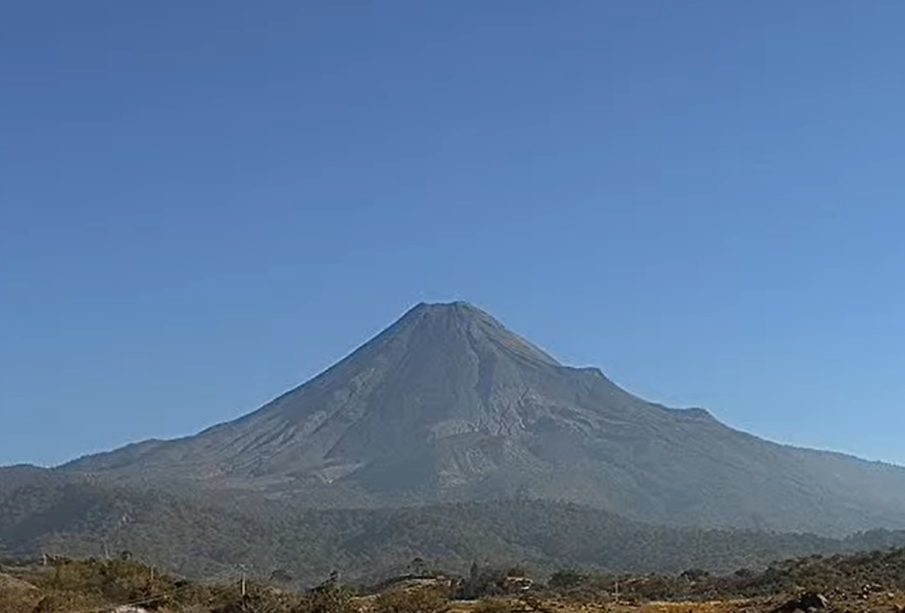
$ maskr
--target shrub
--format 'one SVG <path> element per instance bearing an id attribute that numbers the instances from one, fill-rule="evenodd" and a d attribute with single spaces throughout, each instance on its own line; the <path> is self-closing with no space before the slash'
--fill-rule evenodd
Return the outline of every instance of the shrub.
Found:
<path id="1" fill-rule="evenodd" d="M 352 595 L 349 590 L 342 587 L 330 585 L 309 593 L 302 602 L 298 613 L 358 613 L 358 609 L 355 605 L 352 599 Z"/>
<path id="2" fill-rule="evenodd" d="M 48 592 L 42 597 L 33 610 L 36 613 L 60 613 L 73 611 L 93 609 L 103 605 L 103 600 L 98 594 L 85 593 L 81 593 L 70 591 L 53 590 Z"/>
<path id="3" fill-rule="evenodd" d="M 6 590 L 0 589 L 0 613 L 20 613 L 24 611 L 32 611 L 37 603 L 41 598 L 40 593 L 36 590 Z"/>
<path id="4" fill-rule="evenodd" d="M 446 608 L 447 602 L 447 595 L 437 588 L 421 588 L 411 590 L 391 592 L 382 594 L 376 599 L 375 606 L 376 613 L 438 613 Z"/>
<path id="5" fill-rule="evenodd" d="M 493 598 L 480 601 L 477 606 L 473 609 L 473 613 L 511 613 L 516 608 L 511 601 L 497 598 Z"/>
<path id="6" fill-rule="evenodd" d="M 558 590 L 566 590 L 574 588 L 582 584 L 587 580 L 586 576 L 574 570 L 568 569 L 555 572 L 551 577 L 548 584 L 551 589 Z"/>

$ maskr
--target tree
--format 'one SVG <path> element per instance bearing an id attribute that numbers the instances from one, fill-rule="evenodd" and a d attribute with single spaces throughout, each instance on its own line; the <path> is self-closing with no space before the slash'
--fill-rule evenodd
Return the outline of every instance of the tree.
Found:
<path id="1" fill-rule="evenodd" d="M 329 584 L 311 591 L 303 604 L 300 613 L 358 613 L 358 609 L 354 602 L 349 591 L 334 584 Z"/>
<path id="2" fill-rule="evenodd" d="M 424 577 L 426 573 L 426 564 L 423 558 L 420 557 L 416 557 L 411 561 L 410 566 L 411 574 L 417 577 Z"/>
<path id="3" fill-rule="evenodd" d="M 710 575 L 706 570 L 698 568 L 691 568 L 693 569 L 688 569 L 681 573 L 680 577 L 687 580 L 692 581 L 699 581 L 706 578 Z"/>
<path id="4" fill-rule="evenodd" d="M 578 586 L 586 580 L 586 576 L 572 569 L 565 569 L 556 572 L 552 575 L 548 583 L 549 587 L 557 590 L 570 589 Z"/>
<path id="5" fill-rule="evenodd" d="M 293 582 L 293 576 L 286 571 L 282 569 L 275 569 L 270 576 L 270 581 L 272 582 L 286 584 Z"/>

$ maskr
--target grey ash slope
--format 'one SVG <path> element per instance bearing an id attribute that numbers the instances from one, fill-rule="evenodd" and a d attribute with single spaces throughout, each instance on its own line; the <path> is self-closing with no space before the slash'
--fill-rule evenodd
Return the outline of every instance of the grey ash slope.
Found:
<path id="1" fill-rule="evenodd" d="M 879 527 L 905 527 L 905 469 L 834 454 L 780 446 L 728 428 L 701 410 L 675 410 L 649 403 L 622 390 L 596 369 L 569 368 L 509 331 L 485 312 L 465 303 L 416 306 L 392 326 L 332 368 L 245 417 L 178 441 L 150 441 L 72 463 L 64 470 L 107 474 L 120 479 L 187 480 L 215 488 L 238 488 L 297 496 L 310 504 L 361 505 L 518 497 L 569 500 L 603 507 L 629 517 L 658 522 L 836 533 Z"/>

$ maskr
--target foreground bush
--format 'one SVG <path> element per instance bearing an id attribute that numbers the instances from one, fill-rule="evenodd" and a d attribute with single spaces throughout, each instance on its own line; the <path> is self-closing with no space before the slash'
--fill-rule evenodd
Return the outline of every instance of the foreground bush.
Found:
<path id="1" fill-rule="evenodd" d="M 438 613 L 447 609 L 447 594 L 438 588 L 422 588 L 418 589 L 392 592 L 380 595 L 375 602 L 375 613 Z"/>
<path id="2" fill-rule="evenodd" d="M 477 606 L 473 609 L 473 613 L 510 613 L 516 609 L 513 602 L 509 600 L 498 598 L 491 598 L 480 601 Z"/>
<path id="3" fill-rule="evenodd" d="M 330 586 L 318 590 L 311 593 L 304 598 L 299 605 L 298 613 L 358 613 L 358 609 L 355 605 L 352 599 L 352 595 L 349 590 L 339 586 Z"/>

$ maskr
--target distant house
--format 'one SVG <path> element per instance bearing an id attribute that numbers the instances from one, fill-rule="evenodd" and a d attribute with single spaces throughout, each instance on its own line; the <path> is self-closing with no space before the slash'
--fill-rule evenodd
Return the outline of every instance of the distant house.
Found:
<path id="1" fill-rule="evenodd" d="M 503 581 L 503 589 L 508 593 L 518 593 L 530 590 L 533 586 L 533 580 L 524 576 L 507 576 Z"/>

